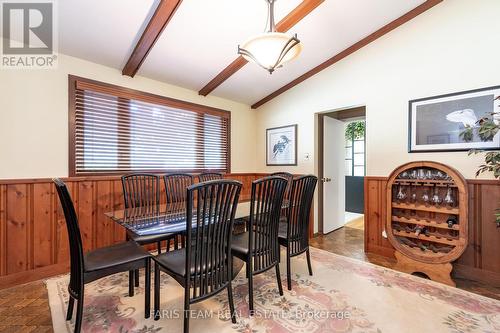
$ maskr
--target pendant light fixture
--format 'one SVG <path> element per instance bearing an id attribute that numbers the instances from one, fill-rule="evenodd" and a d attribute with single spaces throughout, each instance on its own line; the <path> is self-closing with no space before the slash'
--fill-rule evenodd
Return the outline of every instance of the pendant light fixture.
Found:
<path id="1" fill-rule="evenodd" d="M 299 55 L 302 49 L 302 45 L 296 35 L 290 36 L 284 33 L 277 32 L 274 19 L 274 4 L 276 0 L 265 0 L 268 4 L 268 21 L 266 25 L 266 32 L 255 36 L 246 41 L 242 46 L 238 46 L 238 54 L 242 55 L 246 60 L 254 62 L 268 71 L 271 75 L 275 69 L 280 67 L 287 62 L 291 61 Z"/>

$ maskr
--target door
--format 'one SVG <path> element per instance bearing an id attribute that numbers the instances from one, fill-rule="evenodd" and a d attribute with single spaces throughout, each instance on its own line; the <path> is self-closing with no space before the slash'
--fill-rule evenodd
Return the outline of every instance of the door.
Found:
<path id="1" fill-rule="evenodd" d="M 364 119 L 362 120 L 357 120 L 346 123 L 346 135 L 349 128 L 350 140 L 346 139 L 345 150 L 346 171 L 345 194 L 345 208 L 347 212 L 363 214 L 364 210 L 364 186 L 365 164 L 365 150 Z"/>
<path id="2" fill-rule="evenodd" d="M 345 211 L 361 214 L 365 213 L 364 212 L 364 176 L 345 176 Z"/>
<path id="3" fill-rule="evenodd" d="M 328 233 L 343 226 L 345 219 L 345 145 L 344 122 L 338 120 L 327 116 L 324 117 L 323 130 L 323 176 L 323 233 Z"/>

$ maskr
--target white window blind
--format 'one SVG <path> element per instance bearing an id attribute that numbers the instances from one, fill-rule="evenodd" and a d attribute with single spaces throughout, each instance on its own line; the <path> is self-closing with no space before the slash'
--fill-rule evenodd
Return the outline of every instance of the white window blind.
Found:
<path id="1" fill-rule="evenodd" d="M 229 129 L 230 119 L 229 112 L 210 108 L 203 110 L 203 106 L 187 103 L 183 107 L 183 102 L 146 94 L 143 99 L 140 92 L 120 91 L 120 87 L 105 86 L 101 90 L 95 83 L 87 84 L 76 81 L 75 88 L 73 93 L 74 109 L 72 132 L 74 149 L 71 160 L 74 175 L 80 175 L 122 173 L 139 171 L 152 172 L 164 172 L 179 171 L 190 172 L 213 171 L 229 172 Z"/>

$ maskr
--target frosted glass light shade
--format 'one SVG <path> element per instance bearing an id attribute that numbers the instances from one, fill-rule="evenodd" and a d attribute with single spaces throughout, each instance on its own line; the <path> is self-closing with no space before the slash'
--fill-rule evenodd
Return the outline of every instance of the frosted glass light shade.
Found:
<path id="1" fill-rule="evenodd" d="M 285 63 L 291 61 L 299 55 L 303 47 L 296 37 L 291 37 L 285 33 L 273 32 L 268 32 L 266 33 L 260 34 L 246 41 L 240 48 L 239 52 L 246 60 L 255 62 L 266 69 L 271 72 L 277 67 L 279 67 Z"/>

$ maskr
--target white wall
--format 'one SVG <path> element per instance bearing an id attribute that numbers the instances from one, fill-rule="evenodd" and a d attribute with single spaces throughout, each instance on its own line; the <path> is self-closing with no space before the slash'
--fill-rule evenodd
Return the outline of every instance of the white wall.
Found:
<path id="1" fill-rule="evenodd" d="M 298 167 L 288 167 L 288 171 L 298 173 L 315 173 L 315 132 L 314 113 L 354 106 L 366 105 L 367 135 L 367 176 L 386 176 L 398 165 L 415 160 L 430 160 L 439 161 L 455 167 L 467 178 L 473 178 L 477 166 L 481 163 L 482 157 L 468 157 L 466 152 L 440 153 L 407 153 L 407 129 L 408 101 L 413 99 L 496 85 L 500 85 L 500 0 L 447 0 L 430 10 L 276 98 L 257 110 L 258 172 L 274 171 L 283 167 L 265 167 L 265 128 L 298 123 L 299 140 L 298 151 Z M 309 160 L 304 159 L 305 152 L 312 154 Z M 491 174 L 482 177 L 493 178 Z"/>
<path id="2" fill-rule="evenodd" d="M 211 106 L 231 111 L 231 152 L 232 172 L 254 172 L 256 148 L 255 137 L 256 112 L 243 104 L 216 97 L 202 97 L 193 91 L 138 76 L 134 78 L 122 76 L 120 71 L 76 58 L 59 54 L 59 64 L 57 70 L 0 70 L 0 179 L 17 178 L 30 178 L 61 177 L 68 175 L 68 73 L 92 79 L 178 99 Z"/>
<path id="3" fill-rule="evenodd" d="M 73 74 L 166 96 L 221 108 L 232 111 L 232 172 L 272 171 L 285 169 L 297 173 L 315 173 L 315 132 L 314 113 L 359 105 L 366 105 L 367 119 L 367 174 L 371 176 L 386 176 L 398 165 L 413 160 L 436 160 L 454 166 L 468 178 L 473 178 L 476 166 L 481 163 L 481 155 L 471 159 L 464 152 L 407 154 L 407 102 L 412 99 L 500 84 L 500 18 L 500 0 L 447 0 L 369 45 L 283 94 L 255 111 L 242 104 L 211 96 L 202 98 L 196 92 L 141 77 L 130 78 L 121 75 L 118 70 L 60 54 L 58 70 L 0 70 L 0 178 L 26 178 L 64 176 L 68 174 L 67 74 Z M 297 167 L 265 167 L 265 128 L 299 123 L 299 163 Z M 305 152 L 310 154 L 310 160 L 303 159 Z"/>

